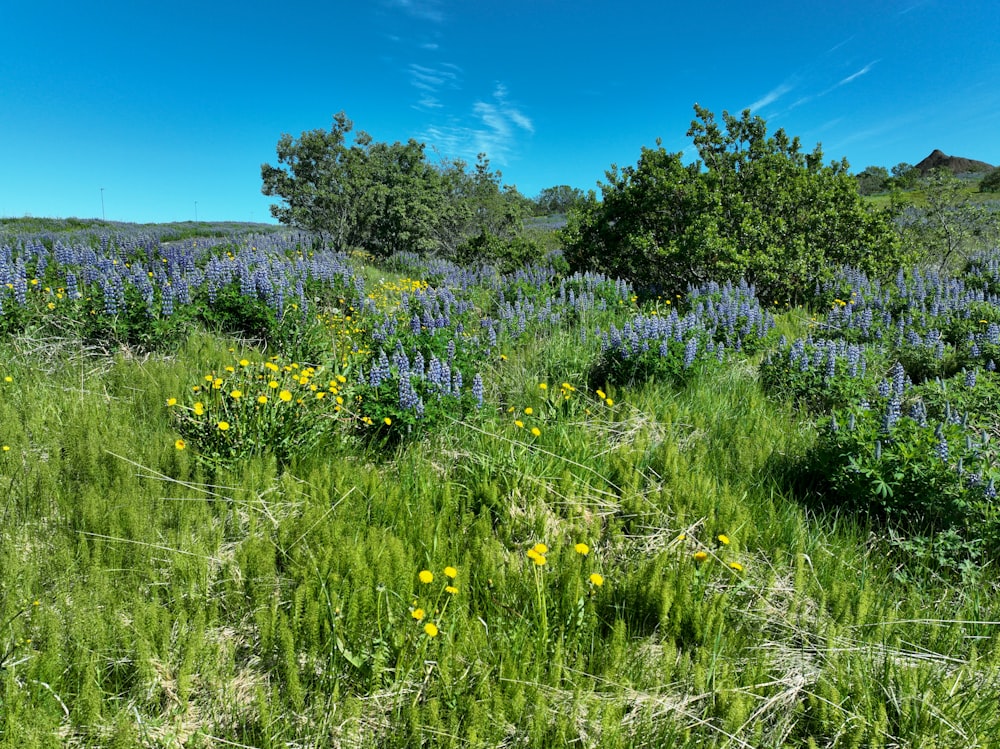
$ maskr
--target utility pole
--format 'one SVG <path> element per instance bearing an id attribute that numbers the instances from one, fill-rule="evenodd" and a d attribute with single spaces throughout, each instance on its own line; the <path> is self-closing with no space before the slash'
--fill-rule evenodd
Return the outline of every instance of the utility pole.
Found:
<path id="1" fill-rule="evenodd" d="M 104 187 L 101 187 L 100 190 L 101 194 L 102 216 L 102 221 L 106 221 L 105 211 L 104 196 Z"/>

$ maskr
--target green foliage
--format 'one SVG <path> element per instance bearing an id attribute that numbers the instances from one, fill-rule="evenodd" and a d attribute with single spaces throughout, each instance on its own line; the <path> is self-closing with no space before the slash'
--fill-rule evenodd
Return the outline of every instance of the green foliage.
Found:
<path id="1" fill-rule="evenodd" d="M 1000 192 L 1000 166 L 984 176 L 979 184 L 979 191 L 983 193 L 991 193 Z"/>
<path id="2" fill-rule="evenodd" d="M 900 162 L 892 168 L 891 172 L 894 187 L 903 190 L 912 188 L 916 183 L 920 176 L 919 171 L 912 165 L 906 162 Z"/>
<path id="3" fill-rule="evenodd" d="M 946 499 L 936 517 L 961 521 L 905 554 L 857 516 L 807 512 L 783 480 L 787 462 L 808 457 L 817 437 L 810 420 L 765 396 L 753 357 L 733 353 L 724 366 L 705 366 L 680 389 L 658 378 L 598 394 L 583 384 L 601 345 L 593 329 L 718 301 L 712 296 L 641 300 L 619 279 L 576 276 L 561 280 L 548 268 L 434 289 L 463 328 L 455 361 L 484 373 L 487 397 L 481 410 L 441 398 L 442 413 L 413 439 L 354 439 L 359 420 L 398 406 L 398 380 L 374 397 L 350 367 L 369 364 L 376 333 L 444 358 L 448 339 L 441 330 L 410 329 L 426 279 L 398 279 L 382 266 L 357 270 L 366 279 L 364 298 L 344 300 L 316 287 L 338 349 L 326 348 L 326 367 L 273 356 L 273 343 L 232 339 L 221 323 L 197 327 L 170 353 L 104 355 L 69 339 L 38 339 L 33 318 L 0 345 L 0 524 L 0 746 L 567 746 L 989 746 L 1000 720 L 997 663 L 1000 611 L 994 578 L 971 564 L 954 577 L 946 564 L 973 518 L 996 524 L 987 504 L 963 508 L 952 484 L 926 456 L 918 460 Z M 997 382 L 982 373 L 974 389 L 951 382 L 919 390 L 930 416 L 967 408 L 974 418 L 996 419 Z M 479 316 L 499 317 L 501 290 L 508 301 L 541 311 L 560 294 L 588 300 L 559 319 L 529 314 L 522 333 L 512 323 L 487 347 Z M 952 425 L 942 427 L 953 463 L 963 456 L 969 472 L 997 464 L 990 443 L 975 460 Z M 903 432 L 891 457 L 939 447 L 925 434 Z M 778 321 L 784 331 L 808 327 L 795 310 Z M 234 305 L 231 323 L 253 317 Z M 402 409 L 387 428 L 406 426 Z M 403 325 L 393 334 L 382 312 Z"/>
<path id="4" fill-rule="evenodd" d="M 273 357 L 262 362 L 244 358 L 199 377 L 187 388 L 185 397 L 171 396 L 166 403 L 181 438 L 174 443 L 176 451 L 191 450 L 198 459 L 213 467 L 238 465 L 256 456 L 274 456 L 280 467 L 287 465 L 294 457 L 305 454 L 320 445 L 344 410 L 338 405 L 351 397 L 343 375 L 323 380 L 324 370 Z"/>
<path id="5" fill-rule="evenodd" d="M 425 160 L 424 145 L 411 139 L 407 144 L 375 142 L 366 132 L 359 132 L 350 146 L 346 139 L 353 129 L 353 123 L 341 112 L 336 115 L 329 133 L 320 129 L 304 132 L 297 140 L 288 134 L 282 135 L 277 145 L 278 167 L 262 164 L 263 194 L 279 197 L 284 203 L 271 206 L 271 214 L 283 223 L 304 228 L 328 237 L 339 250 L 362 248 L 378 256 L 386 256 L 397 250 L 427 251 L 433 247 L 433 226 L 442 204 L 439 173 Z"/>
<path id="6" fill-rule="evenodd" d="M 874 276 L 890 274 L 903 259 L 888 213 L 864 207 L 845 162 L 822 165 L 823 152 L 802 153 L 798 138 L 790 139 L 781 129 L 768 136 L 764 120 L 745 111 L 739 118 L 723 113 L 725 132 L 717 125 L 711 112 L 695 105 L 697 117 L 688 133 L 699 150 L 700 161 L 684 166 L 680 153 L 669 154 L 661 147 L 643 149 L 636 167 L 610 168 L 601 201 L 591 198 L 572 214 L 563 235 L 567 260 L 574 269 L 598 269 L 677 293 L 708 280 L 734 281 L 743 276 L 767 299 L 801 299 L 842 264 L 855 265 Z"/>
<path id="7" fill-rule="evenodd" d="M 886 191 L 890 187 L 891 179 L 888 171 L 885 167 L 877 166 L 869 166 L 855 176 L 858 186 L 859 193 L 864 196 L 878 194 Z"/>
<path id="8" fill-rule="evenodd" d="M 887 431 L 876 409 L 835 409 L 806 462 L 821 488 L 823 503 L 853 513 L 869 514 L 885 520 L 902 533 L 904 550 L 932 555 L 942 569 L 994 557 L 1000 550 L 1000 520 L 997 516 L 994 483 L 1000 476 L 995 467 L 999 452 L 984 430 L 982 442 L 966 443 L 963 430 L 942 418 L 925 425 L 905 416 Z M 954 470 L 957 462 L 964 470 Z"/>
<path id="9" fill-rule="evenodd" d="M 509 273 L 541 260 L 541 250 L 534 241 L 524 236 L 515 236 L 506 240 L 485 232 L 469 239 L 456 249 L 455 258 L 459 263 L 467 265 L 484 264 L 495 266 L 501 273 Z"/>
<path id="10" fill-rule="evenodd" d="M 954 271 L 964 266 L 976 252 L 994 249 L 1000 241 L 1000 220 L 998 214 L 975 200 L 963 181 L 943 167 L 932 171 L 917 183 L 925 198 L 924 204 L 903 214 L 901 219 L 902 235 L 905 243 L 912 247 L 922 261 L 936 265 L 940 270 Z"/>
<path id="11" fill-rule="evenodd" d="M 424 144 L 411 139 L 406 144 L 378 142 L 362 130 L 347 144 L 354 124 L 340 111 L 329 132 L 320 129 L 303 132 L 298 139 L 284 133 L 277 144 L 278 166 L 261 165 L 262 192 L 283 202 L 271 206 L 271 214 L 281 222 L 318 233 L 342 251 L 361 249 L 380 259 L 398 252 L 439 253 L 452 258 L 462 244 L 479 235 L 510 241 L 519 231 L 530 204 L 515 188 L 501 185 L 501 172 L 491 170 L 486 154 L 480 154 L 471 174 L 462 160 L 446 160 L 438 167 L 427 161 Z"/>
<path id="12" fill-rule="evenodd" d="M 544 216 L 556 214 L 565 214 L 584 202 L 586 198 L 584 191 L 567 185 L 559 185 L 543 189 L 533 201 L 533 213 L 537 216 Z"/>

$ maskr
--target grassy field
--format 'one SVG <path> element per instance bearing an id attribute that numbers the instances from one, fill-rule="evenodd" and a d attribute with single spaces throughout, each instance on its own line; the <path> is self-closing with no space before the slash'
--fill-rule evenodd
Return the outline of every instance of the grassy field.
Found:
<path id="1" fill-rule="evenodd" d="M 122 264 L 142 271 L 126 277 L 126 305 L 137 304 L 162 335 L 143 340 L 126 306 L 107 316 L 101 284 L 86 285 L 83 255 L 39 265 L 22 238 L 7 240 L 10 287 L 1 298 L 9 325 L 0 355 L 0 745 L 12 747 L 407 747 L 584 746 L 597 747 L 990 747 L 1000 728 L 1000 601 L 991 546 L 965 556 L 961 567 L 911 552 L 881 515 L 821 505 L 803 473 L 829 417 L 762 381 L 761 362 L 784 353 L 792 340 L 840 325 L 828 308 L 771 310 L 755 344 L 691 352 L 691 340 L 623 374 L 611 341 L 629 321 L 669 318 L 672 308 L 701 321 L 709 314 L 698 299 L 643 299 L 611 279 L 565 279 L 552 270 L 502 277 L 485 269 L 462 273 L 401 256 L 380 267 L 338 256 L 336 272 L 320 271 L 320 254 L 290 243 L 269 245 L 267 273 L 289 282 L 283 316 L 264 317 L 267 336 L 251 338 L 232 321 L 264 313 L 252 304 L 219 316 L 239 280 L 221 281 L 213 301 L 196 291 L 165 314 L 164 299 L 221 261 L 263 263 L 264 238 L 253 236 L 210 248 L 181 248 L 116 240 Z M 148 269 L 157 284 L 149 307 L 130 293 Z M 984 355 L 975 392 L 989 394 L 997 383 Z M 872 377 L 888 377 L 894 350 L 881 349 Z M 298 297 L 292 272 L 314 260 Z M 380 350 L 392 361 L 387 380 L 376 377 Z M 447 386 L 430 360 L 452 365 Z M 78 297 L 65 291 L 70 270 L 79 279 Z M 954 460 L 964 436 L 947 432 Z M 697 322 L 708 341 L 725 330 Z M 407 408 L 406 379 L 421 405 Z"/>

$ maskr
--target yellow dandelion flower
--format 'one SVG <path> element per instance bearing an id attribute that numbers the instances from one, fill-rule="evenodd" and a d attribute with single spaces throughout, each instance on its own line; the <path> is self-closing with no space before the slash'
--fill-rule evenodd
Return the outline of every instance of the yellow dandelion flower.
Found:
<path id="1" fill-rule="evenodd" d="M 434 576 L 432 572 L 428 570 L 423 570 L 419 572 L 418 577 L 421 583 L 428 584 L 434 581 Z"/>
<path id="2" fill-rule="evenodd" d="M 456 568 L 451 566 L 444 567 L 444 575 L 450 579 L 454 580 L 457 576 L 458 572 Z"/>
<path id="3" fill-rule="evenodd" d="M 530 407 L 526 407 L 523 412 L 527 415 L 532 415 L 534 410 Z"/>
<path id="4" fill-rule="evenodd" d="M 743 566 L 738 562 L 734 561 L 730 562 L 728 566 L 735 571 L 739 572 L 743 571 Z"/>
<path id="5" fill-rule="evenodd" d="M 174 444 L 176 449 L 180 451 L 185 449 L 186 445 L 185 441 L 182 439 L 177 439 Z"/>
<path id="6" fill-rule="evenodd" d="M 533 561 L 537 558 L 541 556 L 533 547 L 526 552 L 526 556 Z"/>
<path id="7" fill-rule="evenodd" d="M 227 431 L 230 427 L 229 423 L 225 421 L 221 421 L 217 423 L 217 428 L 221 431 Z"/>
<path id="8" fill-rule="evenodd" d="M 412 618 L 418 621 L 424 619 L 425 615 L 425 611 L 421 608 L 416 608 L 411 611 Z"/>
<path id="9" fill-rule="evenodd" d="M 453 595 L 457 595 L 459 591 L 457 587 L 450 585 L 445 587 L 445 591 L 450 594 Z"/>
<path id="10" fill-rule="evenodd" d="M 519 428 L 524 428 L 524 424 L 523 421 L 519 420 L 515 420 L 515 425 Z"/>
<path id="11" fill-rule="evenodd" d="M 250 362 L 246 359 L 244 358 L 239 361 L 240 366 L 244 367 L 248 366 Z"/>
<path id="12" fill-rule="evenodd" d="M 574 549 L 576 552 L 582 556 L 587 556 L 590 550 L 588 545 L 582 542 L 575 544 Z"/>
<path id="13" fill-rule="evenodd" d="M 543 382 L 538 384 L 539 389 L 543 390 L 547 390 L 548 387 L 547 383 Z"/>
<path id="14" fill-rule="evenodd" d="M 534 545 L 533 549 L 539 554 L 546 554 L 549 550 L 546 544 L 539 542 Z"/>
<path id="15" fill-rule="evenodd" d="M 439 632 L 438 628 L 433 622 L 429 622 L 424 625 L 423 630 L 428 637 L 432 638 L 437 636 Z"/>
<path id="16" fill-rule="evenodd" d="M 321 400 L 325 398 L 326 392 L 324 391 L 318 391 L 315 396 L 317 400 Z"/>
<path id="17" fill-rule="evenodd" d="M 605 401 L 608 406 L 613 406 L 614 402 L 613 399 L 609 398 L 606 398 Z"/>
<path id="18" fill-rule="evenodd" d="M 235 372 L 235 368 L 231 366 L 226 366 L 224 370 L 228 373 L 233 373 Z"/>
<path id="19" fill-rule="evenodd" d="M 707 552 L 703 551 L 698 551 L 693 554 L 693 559 L 697 562 L 701 562 L 705 561 L 708 557 Z"/>
<path id="20" fill-rule="evenodd" d="M 234 389 L 234 390 L 230 392 L 230 396 L 235 400 L 239 400 L 243 395 L 242 391 L 238 389 Z"/>
<path id="21" fill-rule="evenodd" d="M 383 422 L 386 426 L 391 426 L 392 422 L 391 418 L 387 416 L 388 417 L 384 417 Z"/>
<path id="22" fill-rule="evenodd" d="M 284 402 L 288 402 L 292 400 L 292 394 L 287 390 L 281 390 L 279 393 L 279 399 Z"/>
<path id="23" fill-rule="evenodd" d="M 677 536 L 677 541 L 682 541 L 686 540 L 687 537 L 685 533 L 682 533 Z"/>
<path id="24" fill-rule="evenodd" d="M 11 375 L 10 377 L 9 375 L 4 377 L 4 382 L 7 383 L 12 383 L 13 379 Z"/>
<path id="25" fill-rule="evenodd" d="M 280 386 L 278 382 L 274 380 L 270 380 L 268 383 L 268 387 L 271 389 L 276 389 Z"/>
<path id="26" fill-rule="evenodd" d="M 172 407 L 176 405 L 177 403 L 177 399 L 175 398 L 168 398 L 166 402 L 167 407 Z"/>
<path id="27" fill-rule="evenodd" d="M 2 451 L 5 452 L 9 452 L 11 449 L 9 445 L 3 445 L 2 447 Z"/>
<path id="28" fill-rule="evenodd" d="M 215 379 L 214 375 L 208 374 L 209 375 L 205 375 L 204 380 L 209 383 L 212 383 Z"/>
<path id="29" fill-rule="evenodd" d="M 598 573 L 592 573 L 589 577 L 589 582 L 596 587 L 601 587 L 604 582 L 603 576 Z"/>
<path id="30" fill-rule="evenodd" d="M 531 430 L 532 435 L 536 437 L 539 437 L 541 433 L 540 429 L 537 427 L 533 427 Z"/>
<path id="31" fill-rule="evenodd" d="M 204 406 L 202 402 L 195 402 L 193 406 L 193 411 L 196 416 L 200 416 L 204 415 L 205 411 Z"/>
<path id="32" fill-rule="evenodd" d="M 723 545 L 728 545 L 730 542 L 729 538 L 723 534 L 719 534 L 716 539 Z"/>
<path id="33" fill-rule="evenodd" d="M 257 401 L 260 404 L 265 404 L 269 401 L 268 400 L 267 396 L 262 394 L 263 395 L 258 396 Z"/>
<path id="34" fill-rule="evenodd" d="M 596 390 L 596 393 L 599 398 L 603 400 L 607 397 L 605 393 L 601 390 L 600 389 Z"/>

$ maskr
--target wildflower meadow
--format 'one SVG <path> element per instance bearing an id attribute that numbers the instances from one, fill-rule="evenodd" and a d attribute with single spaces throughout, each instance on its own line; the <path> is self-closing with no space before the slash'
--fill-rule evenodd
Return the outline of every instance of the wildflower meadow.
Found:
<path id="1" fill-rule="evenodd" d="M 136 747 L 989 747 L 1000 732 L 1000 511 L 997 505 L 1000 373 L 1000 254 L 979 254 L 956 275 L 904 268 L 887 280 L 845 267 L 799 305 L 760 296 L 751 284 L 708 282 L 671 294 L 596 273 L 569 273 L 557 251 L 513 271 L 398 253 L 379 259 L 340 252 L 310 234 L 229 225 L 182 238 L 164 228 L 83 224 L 0 236 L 0 746 Z"/>

